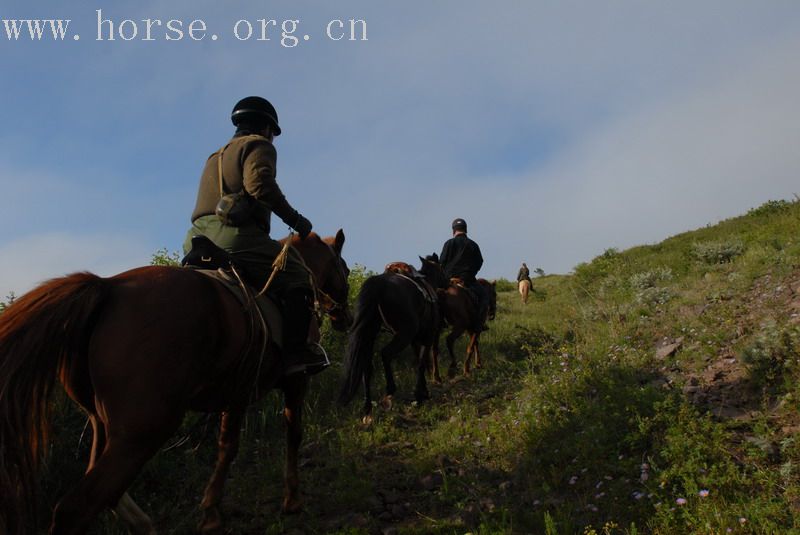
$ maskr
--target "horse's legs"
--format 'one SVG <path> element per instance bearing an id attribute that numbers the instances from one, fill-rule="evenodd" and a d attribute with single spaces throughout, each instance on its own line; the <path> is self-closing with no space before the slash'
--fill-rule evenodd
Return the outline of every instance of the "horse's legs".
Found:
<path id="1" fill-rule="evenodd" d="M 454 352 L 454 346 L 455 340 L 459 338 L 463 334 L 464 330 L 463 328 L 454 326 L 452 330 L 446 338 L 446 345 L 450 358 L 450 365 L 448 369 L 448 376 L 451 378 L 455 377 L 457 369 L 455 353 Z"/>
<path id="2" fill-rule="evenodd" d="M 431 373 L 433 382 L 437 384 L 442 384 L 442 379 L 440 373 L 438 360 L 439 356 L 439 341 L 437 337 L 431 349 L 430 358 Z"/>
<path id="3" fill-rule="evenodd" d="M 132 499 L 129 494 L 125 492 L 114 509 L 115 515 L 128 526 L 129 531 L 135 535 L 155 535 L 156 533 L 151 520 Z"/>
<path id="4" fill-rule="evenodd" d="M 237 410 L 222 413 L 218 443 L 218 452 L 216 465 L 213 473 L 206 487 L 201 505 L 203 517 L 198 526 L 200 532 L 206 534 L 222 532 L 222 519 L 219 506 L 222 497 L 224 484 L 229 472 L 230 466 L 238 451 L 241 422 L 243 417 L 243 411 Z"/>
<path id="5" fill-rule="evenodd" d="M 391 360 L 405 348 L 409 345 L 410 341 L 409 337 L 404 332 L 397 332 L 390 341 L 381 351 L 381 355 L 384 368 L 386 384 L 386 391 L 388 396 L 392 396 L 396 391 L 397 387 L 394 379 L 391 364 Z"/>
<path id="6" fill-rule="evenodd" d="M 159 447 L 178 425 L 164 426 L 155 433 L 135 436 L 110 434 L 104 451 L 77 485 L 59 501 L 54 511 L 50 531 L 50 535 L 77 535 L 85 533 L 91 523 L 102 510 L 118 503 L 144 464 L 148 460 L 157 452 Z M 129 504 L 126 499 L 123 508 Z"/>
<path id="7" fill-rule="evenodd" d="M 135 535 L 154 535 L 155 533 L 150 517 L 143 512 L 133 500 L 127 492 L 125 492 L 113 510 L 114 514 L 126 525 L 131 533 Z M 106 441 L 106 432 L 105 427 L 96 414 L 90 414 L 89 418 L 93 431 L 93 439 L 87 472 L 93 468 L 105 447 Z"/>
<path id="8" fill-rule="evenodd" d="M 413 346 L 417 359 L 417 382 L 415 388 L 415 398 L 418 403 L 431 398 L 427 387 L 425 375 L 428 364 L 428 357 L 431 347 L 414 343 Z"/>
<path id="9" fill-rule="evenodd" d="M 367 363 L 366 361 L 363 377 L 364 391 L 365 395 L 364 408 L 364 417 L 363 419 L 364 423 L 369 423 L 371 420 L 372 405 L 371 386 L 371 378 L 373 369 L 372 356 L 371 356 Z"/>
<path id="10" fill-rule="evenodd" d="M 478 369 L 482 368 L 482 364 L 480 356 L 480 345 L 479 341 L 480 337 L 480 332 L 472 334 L 472 349 L 475 361 L 475 368 Z"/>
<path id="11" fill-rule="evenodd" d="M 287 383 L 283 386 L 284 394 L 284 415 L 287 427 L 287 451 L 285 471 L 283 511 L 289 513 L 295 513 L 300 511 L 303 504 L 299 489 L 298 460 L 299 449 L 302 439 L 302 406 L 308 383 L 306 376 L 293 376 L 286 379 Z"/>

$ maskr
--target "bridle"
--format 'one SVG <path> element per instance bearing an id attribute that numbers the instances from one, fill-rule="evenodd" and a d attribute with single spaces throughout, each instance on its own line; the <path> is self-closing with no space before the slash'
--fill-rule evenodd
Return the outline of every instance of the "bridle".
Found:
<path id="1" fill-rule="evenodd" d="M 346 293 L 344 298 L 345 302 L 343 303 L 336 300 L 328 293 L 323 290 L 321 286 L 315 279 L 312 272 L 313 285 L 315 292 L 315 301 L 314 306 L 318 314 L 323 313 L 334 319 L 338 318 L 342 314 L 347 314 L 347 309 L 346 301 L 348 297 Z M 336 268 L 333 274 L 338 275 L 341 288 L 348 289 L 348 278 L 345 272 L 342 257 L 328 244 L 326 244 L 331 251 L 333 256 Z"/>

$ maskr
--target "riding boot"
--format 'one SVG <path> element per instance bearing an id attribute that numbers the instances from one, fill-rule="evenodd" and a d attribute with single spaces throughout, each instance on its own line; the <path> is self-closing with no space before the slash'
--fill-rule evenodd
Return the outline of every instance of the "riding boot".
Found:
<path id="1" fill-rule="evenodd" d="M 310 290 L 302 289 L 296 289 L 288 292 L 283 298 L 283 314 L 284 326 L 283 349 L 285 369 L 285 375 L 291 375 L 297 373 L 303 373 L 310 375 L 318 373 L 330 365 L 327 357 L 318 345 L 308 343 L 309 329 L 312 317 L 312 294 Z"/>

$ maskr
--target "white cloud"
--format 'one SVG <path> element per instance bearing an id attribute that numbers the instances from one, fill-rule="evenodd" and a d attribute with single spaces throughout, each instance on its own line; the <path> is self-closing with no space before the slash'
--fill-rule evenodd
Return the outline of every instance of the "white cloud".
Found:
<path id="1" fill-rule="evenodd" d="M 52 278 L 78 271 L 90 271 L 102 276 L 110 276 L 128 269 L 149 263 L 150 256 L 154 251 L 141 243 L 134 237 L 125 235 L 113 236 L 105 234 L 79 235 L 64 233 L 48 233 L 21 238 L 0 246 L 0 301 L 12 292 L 18 296 L 30 290 L 38 284 Z"/>
<path id="2" fill-rule="evenodd" d="M 432 177 L 424 186 L 404 190 L 402 181 L 374 186 L 364 197 L 373 199 L 369 207 L 351 215 L 358 220 L 356 235 L 372 247 L 369 251 L 359 251 L 368 267 L 381 268 L 384 259 L 413 259 L 446 239 L 450 220 L 458 215 L 468 219 L 473 237 L 481 244 L 486 260 L 483 271 L 489 276 L 513 276 L 521 260 L 550 272 L 564 272 L 610 247 L 624 247 L 660 241 L 668 236 L 739 214 L 770 199 L 790 198 L 800 191 L 797 180 L 800 157 L 795 145 L 800 136 L 796 94 L 800 94 L 800 38 L 792 37 L 772 42 L 739 57 L 739 63 L 711 69 L 679 89 L 614 118 L 561 151 L 549 165 L 516 174 L 488 175 L 457 186 L 459 176 Z"/>

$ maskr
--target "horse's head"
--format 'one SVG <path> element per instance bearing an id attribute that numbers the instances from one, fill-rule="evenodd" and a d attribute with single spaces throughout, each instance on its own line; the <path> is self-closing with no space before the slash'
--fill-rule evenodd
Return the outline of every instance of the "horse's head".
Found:
<path id="1" fill-rule="evenodd" d="M 422 263 L 419 271 L 423 274 L 428 282 L 435 288 L 445 288 L 449 285 L 449 281 L 445 275 L 437 254 L 434 253 L 425 257 L 419 257 Z"/>
<path id="2" fill-rule="evenodd" d="M 489 305 L 488 316 L 490 320 L 494 320 L 496 315 L 497 302 L 496 281 L 490 281 L 480 278 L 478 281 L 488 293 L 489 297 Z"/>
<path id="3" fill-rule="evenodd" d="M 349 284 L 349 269 L 341 254 L 345 239 L 344 232 L 340 228 L 334 237 L 322 238 L 312 232 L 304 241 L 295 235 L 291 244 L 299 251 L 314 277 L 320 304 L 323 310 L 330 318 L 333 327 L 341 332 L 347 330 L 352 322 L 348 304 Z"/>

